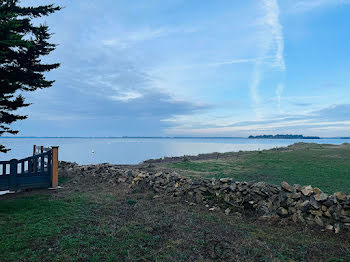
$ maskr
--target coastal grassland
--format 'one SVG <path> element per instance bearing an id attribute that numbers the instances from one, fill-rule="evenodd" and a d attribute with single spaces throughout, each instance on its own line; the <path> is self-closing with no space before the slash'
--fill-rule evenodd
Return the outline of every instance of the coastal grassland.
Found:
<path id="1" fill-rule="evenodd" d="M 171 197 L 155 197 L 154 193 L 138 188 L 131 190 L 121 185 L 108 187 L 104 184 L 95 183 L 91 186 L 80 181 L 74 186 L 68 178 L 64 189 L 57 191 L 44 190 L 7 196 L 0 198 L 0 261 L 350 261 L 350 236 L 345 233 L 338 235 L 330 233 L 315 231 L 288 225 L 279 226 L 255 221 L 247 216 L 243 218 L 233 215 L 226 216 L 223 212 L 212 212 L 200 205 L 191 205 Z"/>
<path id="2" fill-rule="evenodd" d="M 285 148 L 260 151 L 242 152 L 233 157 L 215 159 L 202 161 L 185 161 L 174 163 L 166 164 L 165 167 L 175 169 L 181 173 L 191 176 L 195 176 L 214 177 L 218 178 L 225 177 L 231 177 L 238 181 L 265 181 L 269 183 L 280 184 L 283 180 L 291 184 L 311 185 L 319 188 L 326 192 L 332 193 L 338 191 L 342 191 L 350 193 L 350 145 L 346 144 L 335 146 L 337 145 L 305 143 L 299 143 Z"/>

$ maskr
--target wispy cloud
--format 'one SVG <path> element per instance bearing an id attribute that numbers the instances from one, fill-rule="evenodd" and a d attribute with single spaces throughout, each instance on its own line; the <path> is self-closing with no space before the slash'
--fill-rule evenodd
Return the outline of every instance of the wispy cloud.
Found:
<path id="1" fill-rule="evenodd" d="M 174 34 L 190 34 L 195 32 L 199 30 L 198 28 L 190 27 L 170 27 L 152 28 L 146 27 L 136 31 L 124 33 L 122 36 L 118 37 L 107 38 L 102 40 L 102 44 L 106 46 L 119 48 L 122 49 L 130 47 L 135 44 L 159 38 L 168 36 Z"/>
<path id="2" fill-rule="evenodd" d="M 329 6 L 336 6 L 346 4 L 350 4 L 350 0 L 309 0 L 295 1 L 293 0 L 292 5 L 288 8 L 289 12 L 294 13 L 300 13 L 314 10 L 318 8 L 323 8 Z"/>
<path id="3" fill-rule="evenodd" d="M 350 128 L 350 123 L 349 119 L 350 115 L 350 104 L 345 104 L 341 105 L 336 105 L 302 115 L 280 115 L 274 118 L 265 120 L 251 121 L 237 122 L 230 124 L 224 125 L 212 123 L 212 125 L 208 127 L 208 122 L 206 126 L 199 122 L 196 126 L 189 127 L 185 125 L 178 125 L 168 129 L 168 133 L 175 134 L 184 133 L 190 135 L 202 135 L 231 136 L 232 134 L 239 135 L 261 134 L 263 132 L 268 134 L 283 133 L 289 133 L 293 132 L 314 135 L 320 135 L 325 134 L 329 136 L 329 132 L 338 131 L 342 134 Z"/>
<path id="4" fill-rule="evenodd" d="M 273 65 L 282 70 L 283 71 L 285 70 L 284 51 L 284 45 L 283 28 L 279 20 L 280 11 L 279 6 L 277 0 L 264 0 L 264 8 L 266 11 L 266 15 L 263 20 L 263 22 L 270 30 L 272 37 L 272 43 L 267 48 L 267 50 L 271 49 L 275 54 L 275 60 Z"/>
<path id="5" fill-rule="evenodd" d="M 269 57 L 271 53 L 274 58 L 273 61 L 269 66 L 275 67 L 284 72 L 286 68 L 284 58 L 284 47 L 283 28 L 279 21 L 279 17 L 280 13 L 279 6 L 277 0 L 264 0 L 262 6 L 265 13 L 262 19 L 258 21 L 264 32 L 261 40 L 262 42 L 262 49 L 260 59 L 257 60 L 254 68 L 252 82 L 250 86 L 250 90 L 251 96 L 253 103 L 253 108 L 256 114 L 257 118 L 262 118 L 262 112 L 260 109 L 260 103 L 261 99 L 259 93 L 259 88 L 262 77 L 263 72 L 262 63 L 264 57 Z"/>
<path id="6" fill-rule="evenodd" d="M 114 95 L 110 97 L 113 100 L 117 101 L 128 102 L 132 100 L 137 99 L 143 96 L 140 92 L 136 91 L 125 91 L 123 92 L 122 92 L 118 95 Z"/>
<path id="7" fill-rule="evenodd" d="M 284 87 L 284 85 L 280 83 L 280 85 L 279 83 L 276 90 L 276 94 L 278 103 L 278 107 L 281 112 L 281 98 Z"/>

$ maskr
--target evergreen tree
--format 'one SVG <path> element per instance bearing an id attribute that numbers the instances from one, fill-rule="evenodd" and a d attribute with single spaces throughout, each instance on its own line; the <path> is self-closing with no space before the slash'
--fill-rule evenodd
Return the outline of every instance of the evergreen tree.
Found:
<path id="1" fill-rule="evenodd" d="M 32 19 L 49 15 L 62 8 L 51 5 L 32 7 L 26 7 L 20 6 L 18 0 L 0 0 L 0 136 L 5 133 L 14 134 L 19 132 L 10 128 L 10 124 L 18 120 L 23 120 L 28 116 L 15 114 L 15 110 L 29 105 L 25 100 L 21 93 L 29 91 L 34 91 L 39 88 L 46 88 L 51 86 L 55 82 L 46 80 L 44 73 L 49 71 L 58 67 L 59 63 L 51 64 L 43 64 L 40 57 L 47 55 L 54 50 L 56 45 L 48 42 L 51 36 L 46 25 L 33 26 Z M 9 150 L 0 144 L 0 152 L 6 152 Z"/>

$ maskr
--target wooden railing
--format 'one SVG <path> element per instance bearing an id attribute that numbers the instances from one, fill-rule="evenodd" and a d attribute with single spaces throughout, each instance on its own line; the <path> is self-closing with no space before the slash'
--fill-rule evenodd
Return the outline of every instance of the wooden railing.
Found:
<path id="1" fill-rule="evenodd" d="M 0 190 L 8 190 L 15 191 L 19 189 L 30 188 L 58 187 L 58 147 L 54 147 L 43 150 L 39 154 L 33 150 L 34 155 L 20 160 L 14 159 L 7 161 L 0 161 Z"/>

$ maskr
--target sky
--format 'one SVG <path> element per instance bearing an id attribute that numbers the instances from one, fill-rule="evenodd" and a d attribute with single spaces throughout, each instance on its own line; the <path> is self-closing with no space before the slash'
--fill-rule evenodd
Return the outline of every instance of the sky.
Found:
<path id="1" fill-rule="evenodd" d="M 245 1 L 153 0 L 124 1 L 120 0 L 23 0 L 21 5 L 54 4 L 66 7 L 60 11 L 35 23 L 47 23 L 53 35 L 51 42 L 58 44 L 57 49 L 48 56 L 43 58 L 43 62 L 60 62 L 60 68 L 47 74 L 47 79 L 56 80 L 52 88 L 24 94 L 31 106 L 19 111 L 28 115 L 28 119 L 12 125 L 20 130 L 19 136 L 227 136 L 232 137 L 265 134 L 292 134 L 315 135 L 325 137 L 350 136 L 350 0 L 249 0 Z"/>

